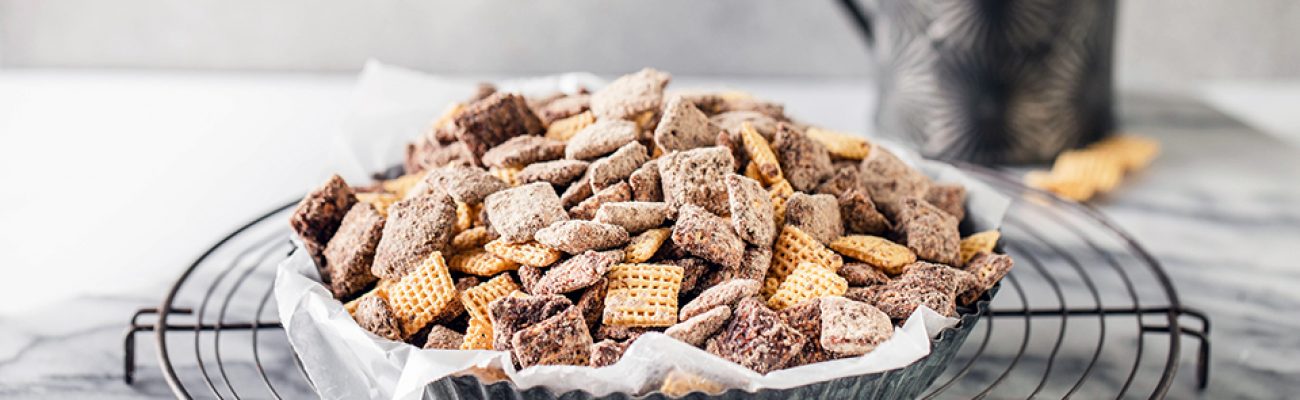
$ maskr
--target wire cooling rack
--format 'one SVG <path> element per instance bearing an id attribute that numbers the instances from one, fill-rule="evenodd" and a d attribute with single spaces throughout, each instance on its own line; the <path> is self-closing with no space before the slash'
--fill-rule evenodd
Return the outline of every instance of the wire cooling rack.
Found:
<path id="1" fill-rule="evenodd" d="M 1193 348 L 1195 384 L 1202 388 L 1208 383 L 1209 322 L 1203 313 L 1182 306 L 1174 287 L 1158 262 L 1139 244 L 1093 208 L 1022 186 L 1011 174 L 965 164 L 961 168 L 1014 199 L 1002 227 L 1004 250 L 1016 259 L 1016 267 L 1003 282 L 1002 289 L 952 363 L 922 397 L 927 398 L 1164 398 L 1176 381 L 1184 348 Z M 227 235 L 193 262 L 173 284 L 158 307 L 137 310 L 124 336 L 124 377 L 129 384 L 137 377 L 136 337 L 152 331 L 158 370 L 177 398 L 297 398 L 313 396 L 312 385 L 289 346 L 276 315 L 272 289 L 275 266 L 291 249 L 286 219 L 296 200 L 274 209 Z"/>

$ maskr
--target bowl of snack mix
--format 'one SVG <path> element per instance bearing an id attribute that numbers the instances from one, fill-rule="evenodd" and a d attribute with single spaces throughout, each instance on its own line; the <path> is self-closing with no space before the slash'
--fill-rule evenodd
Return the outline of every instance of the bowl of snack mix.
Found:
<path id="1" fill-rule="evenodd" d="M 731 398 L 912 398 L 929 386 L 953 357 L 1014 262 L 999 251 L 997 226 L 975 220 L 969 197 L 984 193 L 970 180 L 942 179 L 904 154 L 863 138 L 807 125 L 786 116 L 782 105 L 737 92 L 665 94 L 669 74 L 646 68 L 593 91 L 532 97 L 485 87 L 471 99 L 453 106 L 409 146 L 400 172 L 372 182 L 350 183 L 336 175 L 307 194 L 289 219 L 299 247 L 278 273 L 276 293 L 291 343 L 320 394 L 326 398 Z"/>

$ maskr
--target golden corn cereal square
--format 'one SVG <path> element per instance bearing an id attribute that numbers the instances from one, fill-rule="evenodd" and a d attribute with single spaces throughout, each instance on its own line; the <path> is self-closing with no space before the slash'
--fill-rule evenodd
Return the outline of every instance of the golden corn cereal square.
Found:
<path id="1" fill-rule="evenodd" d="M 407 197 L 408 192 L 423 180 L 423 174 L 415 173 L 404 175 L 400 177 L 381 182 L 381 186 L 384 191 L 396 195 L 399 199 L 403 199 Z"/>
<path id="2" fill-rule="evenodd" d="M 870 152 L 872 145 L 866 140 L 849 134 L 822 129 L 816 127 L 807 129 L 805 133 L 809 138 L 822 144 L 832 155 L 842 159 L 861 160 L 865 158 Z"/>
<path id="3" fill-rule="evenodd" d="M 677 320 L 679 290 L 684 274 L 684 269 L 678 266 L 662 264 L 640 264 L 623 263 L 612 265 L 606 276 L 608 281 L 603 319 L 605 325 L 628 327 L 665 327 L 673 325 Z"/>
<path id="4" fill-rule="evenodd" d="M 458 233 L 453 237 L 451 248 L 455 253 L 463 252 L 482 247 L 492 239 L 486 227 L 480 226 L 476 226 Z"/>
<path id="5" fill-rule="evenodd" d="M 833 272 L 837 271 L 843 264 L 842 258 L 805 232 L 794 226 L 784 226 L 775 243 L 772 264 L 768 273 L 768 278 L 775 278 L 778 282 L 784 280 L 799 264 L 807 262 L 819 265 Z"/>
<path id="6" fill-rule="evenodd" d="M 723 385 L 717 382 L 693 373 L 675 368 L 664 377 L 659 391 L 667 396 L 675 398 L 682 397 L 694 392 L 702 392 L 706 394 L 714 394 L 721 393 L 726 389 Z"/>
<path id="7" fill-rule="evenodd" d="M 1025 175 L 1025 182 L 1028 186 L 1050 192 L 1064 198 L 1080 202 L 1085 201 L 1091 198 L 1096 194 L 1097 188 L 1095 185 L 1082 182 L 1068 181 L 1057 177 L 1046 171 L 1031 171 Z"/>
<path id="8" fill-rule="evenodd" d="M 485 244 L 485 250 L 501 258 L 521 264 L 536 267 L 547 267 L 560 259 L 563 253 L 560 251 L 535 242 L 517 243 L 507 243 L 500 239 L 495 239 Z"/>
<path id="9" fill-rule="evenodd" d="M 975 255 L 980 252 L 992 252 L 996 244 L 1000 238 L 1000 232 L 996 230 L 991 230 L 973 234 L 965 238 L 960 241 L 960 255 L 963 265 L 968 264 Z"/>
<path id="10" fill-rule="evenodd" d="M 512 187 L 519 186 L 519 181 L 517 178 L 518 173 L 523 169 L 516 167 L 491 167 L 488 172 L 499 179 L 503 182 Z"/>
<path id="11" fill-rule="evenodd" d="M 846 235 L 835 240 L 829 245 L 833 250 L 848 257 L 860 260 L 890 275 L 897 275 L 901 273 L 904 266 L 916 261 L 916 255 L 907 247 L 877 236 L 863 235 Z"/>
<path id="12" fill-rule="evenodd" d="M 456 290 L 449 271 L 440 252 L 434 252 L 425 258 L 419 266 L 386 289 L 388 300 L 394 314 L 402 323 L 403 337 L 409 337 L 439 316 L 453 301 Z"/>
<path id="13" fill-rule="evenodd" d="M 508 260 L 502 259 L 493 254 L 481 249 L 471 249 L 471 250 L 453 255 L 448 267 L 453 271 L 468 274 L 487 277 L 493 276 L 503 272 L 516 270 L 520 264 Z"/>
<path id="14" fill-rule="evenodd" d="M 575 135 L 579 131 L 594 123 L 596 119 L 590 110 L 582 113 L 552 122 L 548 127 L 545 136 L 548 139 L 563 141 L 567 141 Z"/>
<path id="15" fill-rule="evenodd" d="M 358 201 L 364 202 L 370 204 L 382 215 L 387 217 L 387 211 L 389 206 L 401 199 L 398 195 L 390 193 L 370 192 L 364 192 L 360 193 L 356 193 L 355 195 Z"/>
<path id="16" fill-rule="evenodd" d="M 774 210 L 773 216 L 778 227 L 784 224 L 784 217 L 786 210 L 786 201 L 793 195 L 794 191 L 788 181 L 782 179 L 770 185 L 769 192 Z"/>
<path id="17" fill-rule="evenodd" d="M 752 162 L 748 162 L 743 171 L 743 175 L 748 178 L 752 179 L 758 182 L 763 182 L 763 179 L 761 175 L 758 171 L 758 165 Z"/>
<path id="18" fill-rule="evenodd" d="M 780 164 L 769 143 L 755 129 L 750 123 L 744 122 L 740 130 L 743 146 L 751 161 L 762 179 L 760 181 L 770 185 L 784 179 Z"/>
<path id="19" fill-rule="evenodd" d="M 467 230 L 472 226 L 474 219 L 473 211 L 471 206 L 465 203 L 457 201 L 455 210 L 456 216 L 455 224 L 453 232 L 458 233 Z"/>
<path id="20" fill-rule="evenodd" d="M 461 299 L 465 308 L 469 313 L 471 318 L 481 319 L 485 321 L 489 321 L 489 305 L 492 301 L 520 290 L 518 286 L 509 275 L 501 275 L 486 282 L 468 289 L 461 293 Z"/>
<path id="21" fill-rule="evenodd" d="M 490 321 L 486 318 L 470 318 L 463 342 L 460 348 L 462 350 L 491 350 L 493 347 L 493 329 Z"/>
<path id="22" fill-rule="evenodd" d="M 672 228 L 659 228 L 648 230 L 634 237 L 624 250 L 625 258 L 624 262 L 631 263 L 641 263 L 651 259 L 671 234 Z"/>
<path id="23" fill-rule="evenodd" d="M 1100 192 L 1108 192 L 1117 187 L 1123 175 L 1123 168 L 1119 161 L 1094 151 L 1083 150 L 1081 151 L 1068 151 L 1058 156 L 1053 165 L 1051 173 L 1055 177 L 1070 182 L 1093 185 Z"/>
<path id="24" fill-rule="evenodd" d="M 783 280 L 773 295 L 769 298 L 768 305 L 777 311 L 809 299 L 830 296 L 842 296 L 847 291 L 848 285 L 846 280 L 832 271 L 813 263 L 804 262 L 799 265 L 787 278 Z"/>

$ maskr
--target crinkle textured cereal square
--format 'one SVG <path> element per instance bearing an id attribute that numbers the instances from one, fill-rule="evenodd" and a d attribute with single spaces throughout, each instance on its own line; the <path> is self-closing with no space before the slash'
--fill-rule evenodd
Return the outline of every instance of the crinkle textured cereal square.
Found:
<path id="1" fill-rule="evenodd" d="M 883 284 L 887 283 L 891 280 L 888 275 L 879 269 L 869 264 L 854 262 L 843 264 L 845 265 L 837 272 L 840 276 L 844 277 L 850 286 L 870 286 Z"/>
<path id="2" fill-rule="evenodd" d="M 812 237 L 798 228 L 791 226 L 784 226 L 774 245 L 772 264 L 766 279 L 773 282 L 765 282 L 765 288 L 764 295 L 769 296 L 779 283 L 785 279 L 800 263 L 809 262 L 819 265 L 832 271 L 837 271 L 843 264 L 842 258 Z"/>
<path id="3" fill-rule="evenodd" d="M 960 234 L 958 230 L 958 220 L 919 198 L 907 198 L 901 201 L 901 207 L 896 226 L 904 244 L 916 254 L 918 258 L 950 265 L 960 265 Z"/>
<path id="4" fill-rule="evenodd" d="M 352 296 L 378 279 L 369 271 L 381 235 L 385 219 L 374 207 L 367 203 L 357 203 L 347 213 L 334 236 L 330 240 L 324 253 L 330 275 L 330 288 L 336 298 L 342 299 Z"/>
<path id="5" fill-rule="evenodd" d="M 596 122 L 595 115 L 588 110 L 579 114 L 558 120 L 554 121 L 548 125 L 545 137 L 549 139 L 563 141 L 568 141 L 578 132 Z"/>
<path id="6" fill-rule="evenodd" d="M 540 135 L 544 133 L 544 128 L 541 122 L 527 106 L 525 99 L 517 94 L 499 92 L 475 102 L 455 116 L 456 135 L 460 142 L 465 144 L 476 157 L 480 157 L 490 149 L 516 136 L 527 135 Z"/>
<path id="7" fill-rule="evenodd" d="M 775 312 L 763 305 L 761 301 L 754 298 L 747 298 L 740 301 L 731 320 L 723 330 L 707 341 L 706 350 L 718 356 L 751 369 L 761 374 L 783 368 L 799 355 L 807 342 L 807 338 L 798 331 L 786 324 Z"/>
<path id="8" fill-rule="evenodd" d="M 665 221 L 672 217 L 674 210 L 665 203 L 661 202 L 614 202 L 602 204 L 593 219 L 597 222 L 615 225 L 621 227 L 630 234 L 637 234 L 663 225 Z"/>
<path id="9" fill-rule="evenodd" d="M 672 76 L 667 73 L 649 68 L 645 68 L 633 74 L 624 75 L 592 94 L 590 109 L 600 119 L 630 119 L 645 112 L 657 110 L 662 102 L 663 92 Z"/>
<path id="10" fill-rule="evenodd" d="M 734 165 L 739 169 L 743 170 L 751 165 L 750 158 L 746 152 L 740 132 L 734 132 L 719 131 L 714 142 L 717 147 L 722 147 L 728 149 L 733 158 Z M 761 177 L 754 178 L 761 181 Z"/>
<path id="11" fill-rule="evenodd" d="M 735 268 L 725 267 L 718 268 L 706 276 L 704 281 L 700 286 L 705 287 L 711 287 L 719 283 L 734 279 L 748 279 L 762 282 L 770 268 L 773 255 L 771 247 L 763 247 L 747 246 L 741 265 Z"/>
<path id="12" fill-rule="evenodd" d="M 494 238 L 487 228 L 483 226 L 475 226 L 460 232 L 454 236 L 450 246 L 453 252 L 463 252 L 482 247 Z"/>
<path id="13" fill-rule="evenodd" d="M 465 335 L 441 325 L 435 325 L 430 330 L 423 346 L 424 349 L 458 350 L 463 344 L 465 340 Z"/>
<path id="14" fill-rule="evenodd" d="M 996 230 L 991 230 L 973 234 L 961 240 L 959 244 L 960 251 L 961 265 L 966 265 L 977 254 L 981 252 L 992 253 L 1000 237 L 1000 232 Z"/>
<path id="15" fill-rule="evenodd" d="M 677 222 L 673 229 L 672 240 L 675 245 L 700 258 L 728 267 L 737 268 L 742 261 L 745 244 L 733 230 L 726 220 L 711 213 L 703 208 L 691 204 L 687 204 L 680 207 Z"/>
<path id="16" fill-rule="evenodd" d="M 468 274 L 487 277 L 493 276 L 508 271 L 514 270 L 518 268 L 519 264 L 515 262 L 503 259 L 485 250 L 476 248 L 453 255 L 449 263 L 449 268 L 453 271 Z"/>
<path id="17" fill-rule="evenodd" d="M 468 323 L 464 339 L 460 349 L 463 350 L 493 350 L 493 334 L 491 322 L 486 318 L 471 318 Z"/>
<path id="18" fill-rule="evenodd" d="M 452 237 L 456 218 L 456 206 L 450 197 L 438 190 L 433 193 L 417 196 L 394 203 L 391 207 L 377 248 L 372 267 L 372 274 L 384 279 L 400 279 L 431 253 L 444 250 L 448 247 Z"/>
<path id="19" fill-rule="evenodd" d="M 855 293 L 851 298 L 860 298 L 878 308 L 894 319 L 899 320 L 907 318 L 919 305 L 924 305 L 941 314 L 955 317 L 957 296 L 961 293 L 972 290 L 973 286 L 978 285 L 978 279 L 973 275 L 965 271 L 943 265 L 919 261 L 904 267 L 904 273 L 887 284 L 870 287 L 870 291 L 863 293 Z"/>
<path id="20" fill-rule="evenodd" d="M 572 365 L 585 366 L 589 364 L 591 348 L 593 340 L 580 311 L 576 308 L 570 307 L 568 310 L 518 331 L 510 340 L 516 361 L 524 368 L 536 365 Z"/>
<path id="21" fill-rule="evenodd" d="M 680 311 L 679 320 L 685 321 L 718 306 L 732 306 L 744 298 L 757 296 L 761 285 L 757 280 L 745 279 L 734 279 L 719 284 L 704 290 L 693 300 L 682 307 Z"/>
<path id="22" fill-rule="evenodd" d="M 807 338 L 803 351 L 788 364 L 786 368 L 802 365 L 826 361 L 835 357 L 820 345 L 820 337 L 822 329 L 821 301 L 832 297 L 822 297 L 809 299 L 778 311 L 779 315 L 786 324 L 797 330 Z"/>
<path id="23" fill-rule="evenodd" d="M 975 284 L 969 289 L 960 293 L 962 304 L 970 304 L 1009 273 L 1013 266 L 1013 259 L 1006 255 L 994 254 L 990 252 L 980 252 L 971 259 L 965 270 L 974 276 Z"/>
<path id="24" fill-rule="evenodd" d="M 833 173 L 816 188 L 815 192 L 821 194 L 830 194 L 838 197 L 852 191 L 857 191 L 866 192 L 866 186 L 863 181 L 863 176 L 857 164 L 851 164 L 847 165 L 837 164 Z"/>
<path id="25" fill-rule="evenodd" d="M 374 207 L 379 214 L 386 217 L 387 213 L 387 208 L 402 198 L 397 195 L 392 193 L 376 192 L 363 192 L 355 194 L 357 201 L 361 203 L 366 203 Z"/>
<path id="26" fill-rule="evenodd" d="M 592 345 L 591 356 L 589 366 L 597 368 L 615 364 L 622 356 L 630 344 L 616 341 L 611 339 L 605 339 Z"/>
<path id="27" fill-rule="evenodd" d="M 778 129 L 774 146 L 784 177 L 796 191 L 812 192 L 823 180 L 831 175 L 834 171 L 829 154 L 824 146 L 810 139 L 799 129 L 789 124 L 781 123 Z"/>
<path id="28" fill-rule="evenodd" d="M 494 167 L 513 167 L 520 168 L 533 163 L 558 159 L 564 156 L 566 146 L 564 142 L 553 140 L 538 136 L 529 136 L 525 135 L 512 138 L 494 147 L 483 155 L 481 161 L 485 166 Z"/>
<path id="29" fill-rule="evenodd" d="M 358 325 L 380 337 L 392 340 L 401 340 L 403 336 L 401 323 L 392 311 L 383 297 L 379 296 L 363 296 L 356 304 L 356 309 L 352 314 Z"/>
<path id="30" fill-rule="evenodd" d="M 716 214 L 728 213 L 727 192 L 724 177 L 736 170 L 729 150 L 721 147 L 708 147 L 679 152 L 671 153 L 659 159 L 658 164 L 665 200 L 675 209 L 685 204 L 694 204 Z"/>
<path id="31" fill-rule="evenodd" d="M 404 161 L 404 168 L 409 173 L 421 172 L 433 168 L 449 165 L 462 165 L 469 166 L 476 165 L 477 158 L 466 143 L 458 141 L 443 143 L 435 139 L 427 137 L 421 137 L 414 143 L 408 144 Z"/>
<path id="32" fill-rule="evenodd" d="M 869 194 L 876 205 L 887 217 L 894 218 L 899 210 L 900 202 L 906 197 L 924 197 L 931 183 L 929 178 L 921 172 L 908 166 L 892 153 L 879 146 L 875 146 L 869 155 L 861 163 L 861 169 Z"/>
<path id="33" fill-rule="evenodd" d="M 523 169 L 516 167 L 492 167 L 487 171 L 490 175 L 505 183 L 507 187 L 516 187 L 520 184 L 517 178 L 518 173 Z"/>
<path id="34" fill-rule="evenodd" d="M 408 337 L 416 332 L 445 312 L 452 303 L 457 292 L 441 253 L 435 252 L 426 257 L 420 265 L 385 290 L 389 305 L 402 326 L 402 337 Z"/>
<path id="35" fill-rule="evenodd" d="M 870 152 L 872 145 L 866 139 L 852 135 L 813 127 L 807 129 L 805 133 L 808 137 L 824 146 L 830 154 L 839 159 L 860 160 L 866 157 Z"/>
<path id="36" fill-rule="evenodd" d="M 712 309 L 670 327 L 663 331 L 666 335 L 696 347 L 703 346 L 706 339 L 714 335 L 727 321 L 731 316 L 731 309 L 726 306 L 717 306 Z"/>
<path id="37" fill-rule="evenodd" d="M 585 174 L 576 181 L 568 185 L 560 197 L 562 206 L 567 210 L 577 206 L 582 202 L 590 198 L 594 193 L 589 182 L 589 177 Z"/>
<path id="38" fill-rule="evenodd" d="M 916 261 L 916 255 L 908 248 L 880 237 L 863 235 L 851 235 L 842 237 L 831 243 L 830 247 L 834 250 L 849 257 L 865 262 L 888 274 L 895 275 L 902 273 L 903 267 Z"/>
<path id="39" fill-rule="evenodd" d="M 878 235 L 892 231 L 892 226 L 887 218 L 877 210 L 874 202 L 863 192 L 853 190 L 838 196 L 840 211 L 844 223 L 844 227 L 847 232 L 855 234 L 869 234 Z"/>
<path id="40" fill-rule="evenodd" d="M 622 261 L 623 253 L 619 250 L 601 252 L 589 251 L 574 256 L 556 266 L 549 268 L 534 287 L 535 294 L 555 294 L 568 293 L 589 287 L 599 282 L 605 275 L 613 264 Z"/>
<path id="41" fill-rule="evenodd" d="M 545 272 L 543 268 L 526 265 L 520 265 L 515 274 L 518 276 L 522 290 L 526 293 L 531 294 L 536 294 L 536 283 L 544 276 Z"/>
<path id="42" fill-rule="evenodd" d="M 513 244 L 503 242 L 500 238 L 489 242 L 484 246 L 485 250 L 501 258 L 521 264 L 537 267 L 546 267 L 558 261 L 564 254 L 560 251 L 535 242 L 517 243 Z"/>
<path id="43" fill-rule="evenodd" d="M 792 195 L 786 203 L 786 215 L 784 220 L 785 224 L 799 228 L 822 243 L 827 244 L 844 234 L 844 230 L 838 201 L 834 196 L 826 194 L 810 195 L 798 192 Z"/>
<path id="44" fill-rule="evenodd" d="M 555 122 L 563 119 L 570 118 L 588 111 L 590 107 L 590 94 L 574 94 L 556 98 L 543 105 L 534 108 L 535 113 L 543 123 L 549 127 L 554 125 Z"/>
<path id="45" fill-rule="evenodd" d="M 516 176 L 521 184 L 527 184 L 537 182 L 544 182 L 559 186 L 567 185 L 582 177 L 586 173 L 589 164 L 584 161 L 566 159 L 542 162 L 531 164 L 523 168 Z"/>
<path id="46" fill-rule="evenodd" d="M 589 330 L 595 332 L 600 328 L 603 317 L 604 303 L 608 286 L 608 279 L 602 278 L 594 284 L 582 291 L 575 306 L 581 311 L 588 325 Z"/>
<path id="47" fill-rule="evenodd" d="M 694 148 L 705 147 L 713 145 L 718 132 L 716 127 L 710 123 L 708 117 L 691 103 L 676 95 L 668 101 L 663 110 L 663 116 L 654 131 L 654 142 L 666 152 L 690 150 Z"/>
<path id="48" fill-rule="evenodd" d="M 668 238 L 671 234 L 671 228 L 660 228 L 658 229 L 650 229 L 632 238 L 629 244 L 624 250 L 625 257 L 624 262 L 631 263 L 640 263 L 651 259 Z"/>
<path id="49" fill-rule="evenodd" d="M 853 356 L 862 355 L 874 350 L 876 346 L 892 337 L 894 331 L 892 322 L 888 315 L 869 304 L 836 296 L 823 298 L 820 303 L 821 325 L 820 341 L 821 347 L 839 356 Z"/>
<path id="50" fill-rule="evenodd" d="M 965 187 L 958 184 L 935 184 L 930 186 L 926 194 L 925 200 L 936 207 L 952 216 L 959 221 L 965 219 L 965 209 L 966 191 Z"/>
<path id="51" fill-rule="evenodd" d="M 536 295 L 532 296 L 505 296 L 492 301 L 489 305 L 489 312 L 493 333 L 493 349 L 503 351 L 511 349 L 510 338 L 517 332 L 527 327 L 558 314 L 572 307 L 571 300 L 561 295 Z"/>
<path id="52" fill-rule="evenodd" d="M 788 181 L 783 179 L 771 185 L 769 189 L 769 194 L 773 207 L 773 212 L 775 223 L 778 229 L 784 225 L 784 219 L 786 211 L 786 203 L 790 197 L 795 193 Z"/>
<path id="53" fill-rule="evenodd" d="M 707 261 L 697 258 L 689 257 L 680 259 L 668 260 L 662 261 L 665 263 L 678 266 L 683 268 L 683 278 L 679 292 L 679 296 L 689 296 L 695 294 L 697 287 L 702 281 L 704 277 L 713 267 Z"/>
<path id="54" fill-rule="evenodd" d="M 806 262 L 801 264 L 783 280 L 769 300 L 768 305 L 774 309 L 780 310 L 808 299 L 829 296 L 842 296 L 848 288 L 848 282 L 833 271 L 816 264 Z"/>
<path id="55" fill-rule="evenodd" d="M 461 300 L 472 319 L 480 319 L 490 322 L 489 311 L 489 305 L 492 301 L 506 296 L 520 289 L 509 275 L 505 274 L 496 277 L 486 282 L 465 290 L 461 294 Z"/>
<path id="56" fill-rule="evenodd" d="M 649 156 L 645 147 L 637 142 L 631 142 L 620 148 L 609 156 L 593 161 L 589 168 L 589 183 L 593 189 L 598 191 L 623 181 L 627 178 L 643 164 L 649 160 Z"/>
<path id="57" fill-rule="evenodd" d="M 755 168 L 763 183 L 771 184 L 784 179 L 780 162 L 769 142 L 752 125 L 744 124 L 739 131 L 745 151 L 751 164 Z"/>
<path id="58" fill-rule="evenodd" d="M 500 239 L 508 243 L 523 243 L 531 240 L 537 231 L 556 222 L 568 220 L 568 215 L 564 210 L 559 199 L 551 185 L 539 182 L 500 191 L 486 197 L 485 206 L 492 228 L 500 235 Z"/>
<path id="59" fill-rule="evenodd" d="M 605 325 L 636 327 L 664 327 L 672 325 L 677 319 L 677 300 L 684 271 L 681 267 L 662 264 L 615 264 L 607 274 L 608 283 L 603 320 Z"/>
<path id="60" fill-rule="evenodd" d="M 749 243 L 759 246 L 769 246 L 775 238 L 775 227 L 774 210 L 771 197 L 757 181 L 734 174 L 728 174 L 725 178 L 731 215 L 731 222 L 740 238 Z"/>
<path id="61" fill-rule="evenodd" d="M 569 210 L 569 215 L 574 219 L 585 220 L 589 220 L 593 219 L 600 206 L 606 203 L 613 202 L 625 202 L 631 200 L 632 194 L 630 186 L 625 182 L 618 182 L 618 183 L 603 189 L 582 201 Z M 586 179 L 574 184 L 575 185 L 587 180 Z"/>
<path id="62" fill-rule="evenodd" d="M 664 199 L 657 160 L 650 160 L 642 165 L 638 170 L 633 172 L 628 178 L 628 182 L 633 193 L 633 199 L 638 202 L 663 202 Z"/>
<path id="63" fill-rule="evenodd" d="M 311 192 L 300 201 L 290 219 L 290 224 L 304 244 L 305 248 L 315 261 L 318 268 L 323 268 L 326 264 L 323 254 L 328 243 L 335 233 L 345 216 L 356 202 L 353 191 L 341 177 L 333 175 L 323 184 Z"/>
<path id="64" fill-rule="evenodd" d="M 634 122 L 623 120 L 602 120 L 585 127 L 568 140 L 564 156 L 569 159 L 580 160 L 592 160 L 607 155 L 636 140 L 638 128 Z"/>
<path id="65" fill-rule="evenodd" d="M 538 231 L 533 237 L 541 244 L 570 254 L 578 254 L 590 250 L 605 250 L 626 245 L 630 239 L 628 233 L 620 226 L 597 222 L 580 220 L 560 221 Z"/>

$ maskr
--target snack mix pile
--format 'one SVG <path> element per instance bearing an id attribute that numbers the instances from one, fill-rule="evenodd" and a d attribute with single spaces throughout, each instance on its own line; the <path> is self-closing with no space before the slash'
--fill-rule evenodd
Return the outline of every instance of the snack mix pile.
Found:
<path id="1" fill-rule="evenodd" d="M 952 317 L 1009 273 L 1013 260 L 993 251 L 1000 234 L 993 230 L 961 238 L 957 227 L 965 215 L 965 188 L 933 181 L 881 147 L 854 136 L 806 126 L 786 118 L 783 106 L 737 93 L 664 94 L 670 75 L 649 68 L 620 78 L 597 92 L 529 99 L 484 85 L 474 99 L 453 106 L 408 148 L 403 176 L 353 188 L 336 175 L 302 199 L 290 221 L 328 286 L 361 327 L 382 337 L 432 349 L 489 349 L 511 352 L 517 366 L 550 365 L 606 366 L 615 363 L 638 336 L 654 330 L 761 373 L 871 352 L 920 304 Z"/>

